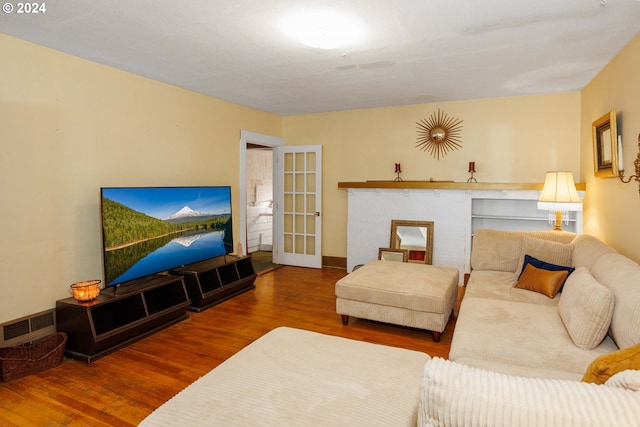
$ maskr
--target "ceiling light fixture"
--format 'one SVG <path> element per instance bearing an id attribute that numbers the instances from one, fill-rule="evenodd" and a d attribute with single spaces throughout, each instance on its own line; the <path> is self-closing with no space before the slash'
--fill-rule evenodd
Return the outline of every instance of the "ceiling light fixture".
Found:
<path id="1" fill-rule="evenodd" d="M 323 12 L 310 12 L 290 16 L 285 20 L 284 25 L 285 31 L 291 36 L 308 46 L 320 49 L 333 49 L 352 44 L 361 39 L 363 32 L 363 27 L 356 19 L 335 13 Z"/>

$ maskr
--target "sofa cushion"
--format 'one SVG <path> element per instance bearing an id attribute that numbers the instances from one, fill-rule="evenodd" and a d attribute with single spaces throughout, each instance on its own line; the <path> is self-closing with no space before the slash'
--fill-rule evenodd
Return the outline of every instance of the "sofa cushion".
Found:
<path id="1" fill-rule="evenodd" d="M 556 305 L 481 298 L 469 298 L 465 295 L 462 301 L 450 349 L 449 359 L 477 367 L 494 369 L 500 372 L 539 377 L 575 379 L 580 380 L 590 363 L 597 357 L 618 350 L 611 338 L 607 337 L 599 346 L 592 350 L 581 349 L 574 344 L 561 321 Z M 547 300 L 544 296 L 529 292 Z"/>
<path id="2" fill-rule="evenodd" d="M 521 249 L 522 243 L 522 234 L 518 232 L 487 229 L 479 229 L 474 232 L 473 241 L 473 246 L 471 256 L 471 266 L 473 270 L 481 270 L 504 271 L 512 272 L 516 270 L 516 266 Z"/>
<path id="3" fill-rule="evenodd" d="M 611 387 L 615 387 L 633 391 L 640 391 L 640 370 L 628 369 L 619 372 L 615 374 L 605 381 L 605 385 Z"/>
<path id="4" fill-rule="evenodd" d="M 598 346 L 604 338 L 609 328 L 613 311 L 615 299 L 613 292 L 607 287 L 599 283 L 589 272 L 585 267 L 579 267 L 566 281 L 558 306 L 558 312 L 572 340 L 579 348 L 592 349 Z"/>
<path id="5" fill-rule="evenodd" d="M 573 267 L 585 267 L 590 270 L 597 259 L 604 254 L 615 253 L 618 252 L 595 237 L 587 234 L 581 234 L 576 236 L 571 243 L 574 245 L 573 260 Z"/>
<path id="6" fill-rule="evenodd" d="M 483 270 L 506 271 L 513 272 L 517 270 L 519 265 L 522 265 L 522 261 L 519 257 L 521 253 L 523 242 L 523 237 L 528 236 L 540 239 L 563 243 L 570 243 L 577 234 L 563 231 L 532 231 L 528 232 L 516 231 L 507 231 L 491 229 L 479 229 L 474 231 L 473 237 L 471 259 L 471 268 L 474 270 Z"/>
<path id="7" fill-rule="evenodd" d="M 474 270 L 470 276 L 465 289 L 464 299 L 477 298 L 485 298 L 512 301 L 528 302 L 545 305 L 557 305 L 560 295 L 558 294 L 555 298 L 551 299 L 544 295 L 515 287 L 517 281 L 517 277 L 514 272 L 492 271 L 484 271 Z"/>
<path id="8" fill-rule="evenodd" d="M 614 293 L 616 299 L 610 329 L 610 333 L 619 348 L 630 347 L 640 342 L 640 294 L 640 265 L 629 259 L 619 254 L 604 254 L 597 259 L 592 267 L 591 272 L 598 281 L 611 289 Z"/>
<path id="9" fill-rule="evenodd" d="M 572 259 L 574 246 L 571 244 L 565 244 L 548 240 L 536 238 L 527 235 L 523 235 L 523 243 L 519 258 L 518 267 L 516 273 L 518 276 L 524 267 L 524 260 L 526 254 L 544 262 L 567 267 L 572 266 Z"/>
<path id="10" fill-rule="evenodd" d="M 640 416 L 640 393 L 613 387 L 584 383 L 577 381 L 526 378 L 482 370 L 434 357 L 425 364 L 420 393 L 420 406 L 418 414 L 418 426 L 441 426 L 445 427 L 468 426 L 545 426 L 578 426 L 582 427 L 597 426 L 636 426 Z"/>
<path id="11" fill-rule="evenodd" d="M 532 264 L 526 264 L 526 266 L 515 286 L 517 288 L 524 289 L 540 293 L 550 298 L 554 298 L 562 286 L 568 274 L 567 270 L 552 271 L 534 267 Z"/>
<path id="12" fill-rule="evenodd" d="M 588 367 L 581 381 L 602 384 L 614 375 L 619 372 L 630 369 L 636 370 L 640 370 L 640 344 L 634 346 L 622 349 L 597 357 Z"/>

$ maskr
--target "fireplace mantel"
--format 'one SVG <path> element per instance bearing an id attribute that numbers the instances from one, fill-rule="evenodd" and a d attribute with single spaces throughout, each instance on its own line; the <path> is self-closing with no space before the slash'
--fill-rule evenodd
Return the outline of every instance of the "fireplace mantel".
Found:
<path id="1" fill-rule="evenodd" d="M 369 180 L 361 182 L 338 182 L 338 188 L 347 189 L 365 188 L 372 189 L 440 189 L 463 190 L 542 190 L 544 183 L 486 183 L 482 182 L 478 183 L 457 182 L 449 181 L 396 181 Z M 586 188 L 586 183 L 576 183 L 576 189 L 583 192 Z"/>

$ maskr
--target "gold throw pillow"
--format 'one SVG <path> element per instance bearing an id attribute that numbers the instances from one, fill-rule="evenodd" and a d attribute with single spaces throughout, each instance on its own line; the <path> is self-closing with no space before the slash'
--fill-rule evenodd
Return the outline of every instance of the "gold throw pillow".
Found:
<path id="1" fill-rule="evenodd" d="M 554 298 L 562 286 L 569 272 L 565 270 L 559 271 L 551 271 L 537 268 L 530 264 L 527 264 L 515 287 L 540 293 L 550 298 Z"/>
<path id="2" fill-rule="evenodd" d="M 626 348 L 598 357 L 591 363 L 581 381 L 592 383 L 603 384 L 616 373 L 629 369 L 634 370 L 640 370 L 640 343 L 631 347 Z"/>

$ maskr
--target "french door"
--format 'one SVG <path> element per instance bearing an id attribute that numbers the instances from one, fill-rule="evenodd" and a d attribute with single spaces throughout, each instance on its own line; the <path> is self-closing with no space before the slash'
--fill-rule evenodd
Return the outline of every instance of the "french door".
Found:
<path id="1" fill-rule="evenodd" d="M 311 146 L 282 146 L 274 148 L 274 159 L 276 163 L 276 205 L 274 211 L 276 218 L 276 224 L 274 240 L 276 244 L 274 257 L 279 264 L 318 268 L 322 266 L 321 242 L 322 176 L 322 148 L 319 144 Z"/>

